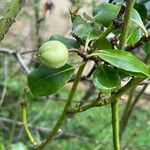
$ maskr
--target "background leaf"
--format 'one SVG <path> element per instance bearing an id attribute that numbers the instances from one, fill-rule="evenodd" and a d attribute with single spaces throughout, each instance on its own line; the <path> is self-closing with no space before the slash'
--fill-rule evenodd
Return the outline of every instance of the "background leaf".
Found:
<path id="1" fill-rule="evenodd" d="M 53 69 L 47 68 L 43 66 L 40 66 L 36 69 L 31 72 L 28 77 L 28 84 L 32 93 L 37 96 L 44 96 L 52 94 L 56 92 L 62 88 L 69 79 L 72 74 L 74 70 L 72 66 L 67 64 L 66 65 L 62 67 L 57 69 Z"/>
<path id="2" fill-rule="evenodd" d="M 85 37 L 89 36 L 93 29 L 91 25 L 84 20 L 80 15 L 77 15 L 73 21 L 73 32 L 72 30 L 73 34 L 74 34 L 79 37 L 82 38 L 87 38 Z"/>
<path id="3" fill-rule="evenodd" d="M 109 26 L 109 25 L 112 21 L 117 15 L 119 11 L 120 7 L 119 5 L 115 5 L 110 3 L 103 3 L 97 7 L 93 10 L 93 14 L 95 21 L 99 23 L 100 24 L 104 25 L 105 27 Z"/>
<path id="4" fill-rule="evenodd" d="M 97 21 L 100 25 L 101 24 L 106 27 L 114 20 L 117 15 L 120 9 L 120 5 L 117 5 L 109 3 L 105 3 L 101 4 L 101 5 L 94 9 L 93 13 L 96 23 Z M 147 31 L 138 12 L 134 9 L 132 11 L 131 20 L 130 20 L 128 36 L 127 41 L 128 44 L 133 44 L 137 42 L 142 36 L 144 34 L 146 36 L 148 35 Z"/>
<path id="5" fill-rule="evenodd" d="M 132 54 L 132 53 L 121 50 L 109 49 L 107 50 L 100 50 L 98 54 L 99 57 L 109 63 L 116 67 L 130 72 L 143 74 L 149 77 L 150 77 L 150 71 L 146 64 L 145 64 L 139 59 Z"/>
<path id="6" fill-rule="evenodd" d="M 102 65 L 100 66 L 95 70 L 93 75 L 92 80 L 96 88 L 98 88 L 101 92 L 108 93 L 115 91 L 120 88 L 121 84 L 121 82 L 120 78 L 118 74 L 112 67 L 106 65 Z"/>
<path id="7" fill-rule="evenodd" d="M 150 41 L 146 42 L 145 42 L 143 46 L 144 51 L 149 55 L 150 55 Z"/>
<path id="8" fill-rule="evenodd" d="M 148 15 L 146 7 L 144 4 L 135 4 L 134 7 L 138 12 L 140 15 L 143 21 L 144 20 L 147 18 L 147 13 Z"/>
<path id="9" fill-rule="evenodd" d="M 52 40 L 57 40 L 61 42 L 69 48 L 79 48 L 80 47 L 80 43 L 78 42 L 74 39 L 70 39 L 57 34 L 53 35 L 52 35 L 49 40 L 51 41 Z"/>

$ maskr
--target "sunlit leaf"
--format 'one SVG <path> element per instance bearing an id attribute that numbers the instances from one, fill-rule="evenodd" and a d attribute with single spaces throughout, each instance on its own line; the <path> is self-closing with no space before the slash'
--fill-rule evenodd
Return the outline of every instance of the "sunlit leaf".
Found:
<path id="1" fill-rule="evenodd" d="M 142 74 L 147 76 L 150 77 L 150 70 L 146 64 L 145 64 L 139 59 L 132 54 L 132 53 L 121 50 L 109 49 L 107 50 L 100 50 L 98 54 L 97 52 L 98 57 L 99 57 L 109 63 L 113 65 L 114 66 L 127 71 L 130 72 Z"/>

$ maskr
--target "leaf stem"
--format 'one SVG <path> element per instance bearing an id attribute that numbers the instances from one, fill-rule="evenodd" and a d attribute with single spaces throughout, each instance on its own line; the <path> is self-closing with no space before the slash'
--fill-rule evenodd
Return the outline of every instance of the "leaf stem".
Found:
<path id="1" fill-rule="evenodd" d="M 67 114 L 67 110 L 69 106 L 70 106 L 74 96 L 76 89 L 80 79 L 82 73 L 86 64 L 86 62 L 80 66 L 77 73 L 75 80 L 72 86 L 71 90 L 69 94 L 68 99 L 65 106 L 63 111 L 57 122 L 54 127 L 49 133 L 45 141 L 35 149 L 40 150 L 41 150 L 45 148 L 45 147 L 52 139 L 57 133 L 59 129 L 63 123 L 65 119 Z"/>

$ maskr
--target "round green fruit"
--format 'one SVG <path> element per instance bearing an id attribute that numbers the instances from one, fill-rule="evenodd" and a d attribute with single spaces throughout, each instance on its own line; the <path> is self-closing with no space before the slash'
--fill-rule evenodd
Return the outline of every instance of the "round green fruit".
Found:
<path id="1" fill-rule="evenodd" d="M 62 43 L 62 42 L 54 40 L 53 41 L 49 41 L 45 43 L 42 44 L 39 50 L 39 51 L 38 55 L 41 63 L 42 64 L 47 67 L 52 68 L 59 68 L 63 66 L 67 63 L 68 59 L 68 50 L 66 46 Z"/>

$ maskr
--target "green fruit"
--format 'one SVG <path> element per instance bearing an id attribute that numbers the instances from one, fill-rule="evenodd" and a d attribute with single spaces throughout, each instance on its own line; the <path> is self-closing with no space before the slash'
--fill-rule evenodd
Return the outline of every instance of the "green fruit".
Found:
<path id="1" fill-rule="evenodd" d="M 39 50 L 39 53 L 38 54 L 41 64 L 45 65 L 46 67 L 55 68 L 59 68 L 63 66 L 67 63 L 68 57 L 68 50 L 66 46 L 61 42 L 60 41 L 52 40 L 54 41 L 49 41 L 45 43 L 42 44 Z"/>

